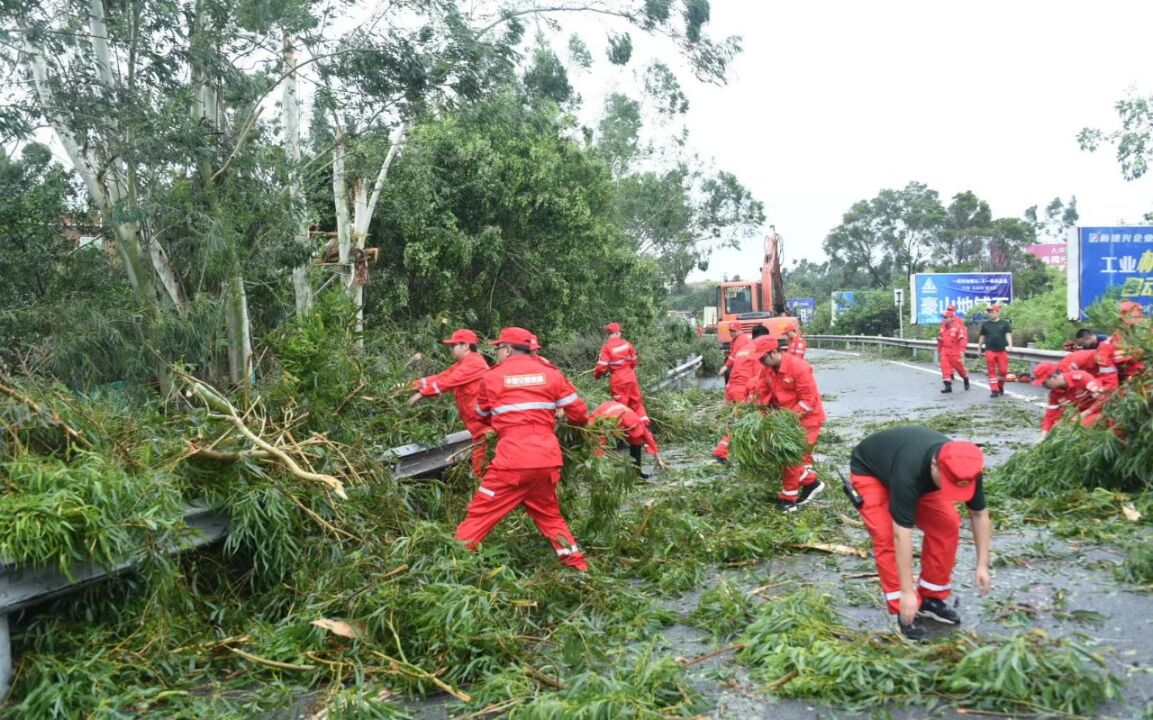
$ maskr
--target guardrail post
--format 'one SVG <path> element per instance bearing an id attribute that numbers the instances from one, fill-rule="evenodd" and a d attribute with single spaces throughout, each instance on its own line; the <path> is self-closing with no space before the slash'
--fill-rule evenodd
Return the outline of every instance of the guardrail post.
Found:
<path id="1" fill-rule="evenodd" d="M 2 613 L 0 617 L 0 702 L 6 697 L 11 683 L 13 666 L 12 664 L 11 641 L 9 625 L 9 618 L 7 613 Z"/>

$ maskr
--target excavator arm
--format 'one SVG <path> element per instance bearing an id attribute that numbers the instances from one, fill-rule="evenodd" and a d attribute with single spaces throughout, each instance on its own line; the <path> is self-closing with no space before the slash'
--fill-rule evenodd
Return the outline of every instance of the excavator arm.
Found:
<path id="1" fill-rule="evenodd" d="M 761 276 L 762 308 L 776 315 L 784 314 L 786 308 L 786 300 L 781 269 L 781 252 L 782 238 L 776 231 L 774 226 L 770 226 L 772 232 L 765 237 L 764 256 L 761 268 Z"/>

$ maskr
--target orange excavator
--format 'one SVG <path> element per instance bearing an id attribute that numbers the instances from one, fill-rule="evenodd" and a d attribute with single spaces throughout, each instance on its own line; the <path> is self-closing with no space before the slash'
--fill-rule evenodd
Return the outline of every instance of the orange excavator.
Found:
<path id="1" fill-rule="evenodd" d="M 739 326 L 749 333 L 757 324 L 767 327 L 771 336 L 780 339 L 787 327 L 797 322 L 796 318 L 787 315 L 786 304 L 780 261 L 782 238 L 776 231 L 774 226 L 770 226 L 771 232 L 765 239 L 760 282 L 721 282 L 717 292 L 717 341 L 726 352 L 731 345 L 734 327 Z"/>

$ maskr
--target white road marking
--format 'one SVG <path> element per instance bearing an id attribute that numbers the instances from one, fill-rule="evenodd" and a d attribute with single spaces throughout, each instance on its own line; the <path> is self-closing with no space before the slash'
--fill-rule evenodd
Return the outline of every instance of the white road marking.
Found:
<path id="1" fill-rule="evenodd" d="M 1035 405 L 1042 408 L 1046 408 L 1046 403 L 1011 391 L 1007 391 L 1003 394 L 1020 401 Z M 896 365 L 928 373 L 940 377 L 940 371 L 933 369 L 918 366 L 898 361 L 886 360 L 886 362 Z M 970 380 L 971 384 L 991 391 L 991 387 L 987 384 L 976 381 L 970 374 Z"/>

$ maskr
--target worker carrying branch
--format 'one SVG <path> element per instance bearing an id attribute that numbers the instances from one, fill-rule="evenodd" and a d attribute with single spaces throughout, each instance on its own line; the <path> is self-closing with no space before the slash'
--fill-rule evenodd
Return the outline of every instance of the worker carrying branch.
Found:
<path id="1" fill-rule="evenodd" d="M 414 380 L 409 387 L 416 392 L 406 401 L 411 407 L 425 397 L 438 397 L 447 393 L 452 393 L 460 417 L 472 439 L 471 466 L 473 474 L 478 478 L 483 477 L 486 454 L 486 440 L 489 428 L 476 413 L 476 402 L 482 375 L 489 370 L 488 364 L 478 350 L 478 339 L 476 333 L 468 329 L 459 329 L 441 343 L 450 346 L 452 355 L 456 362 L 444 372 Z"/>

